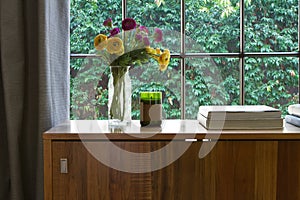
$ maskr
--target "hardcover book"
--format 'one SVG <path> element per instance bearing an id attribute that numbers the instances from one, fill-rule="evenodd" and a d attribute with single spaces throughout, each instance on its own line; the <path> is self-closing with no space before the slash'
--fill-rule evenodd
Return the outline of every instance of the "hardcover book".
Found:
<path id="1" fill-rule="evenodd" d="M 283 127 L 283 119 L 281 118 L 275 118 L 253 119 L 248 119 L 228 120 L 214 120 L 207 118 L 200 114 L 199 113 L 197 118 L 200 124 L 203 126 L 208 129 L 279 129 Z"/>
<path id="2" fill-rule="evenodd" d="M 200 105 L 198 114 L 200 114 L 206 118 L 216 120 L 242 120 L 257 119 L 274 118 L 276 119 L 281 118 L 281 111 L 278 109 L 269 106 L 263 105 L 226 105 L 224 106 L 201 106 Z"/>
<path id="3" fill-rule="evenodd" d="M 293 115 L 286 115 L 285 118 L 285 122 L 296 126 L 300 127 L 300 117 Z"/>
<path id="4" fill-rule="evenodd" d="M 294 104 L 289 106 L 288 107 L 288 112 L 290 115 L 294 115 L 300 117 L 300 104 Z"/>

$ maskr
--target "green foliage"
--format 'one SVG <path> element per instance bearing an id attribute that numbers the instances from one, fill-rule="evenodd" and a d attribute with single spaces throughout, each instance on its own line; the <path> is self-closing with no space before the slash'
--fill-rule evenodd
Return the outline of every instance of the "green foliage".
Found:
<path id="1" fill-rule="evenodd" d="M 246 60 L 245 69 L 246 70 L 245 77 L 245 85 L 246 89 L 245 100 L 246 104 L 257 104 L 258 101 L 261 104 L 271 105 L 278 108 L 281 108 L 283 112 L 283 115 L 287 114 L 287 106 L 294 103 L 297 103 L 298 99 L 298 81 L 299 75 L 294 72 L 297 71 L 298 62 L 296 58 L 272 57 L 270 58 L 250 58 Z"/>
<path id="2" fill-rule="evenodd" d="M 121 1 L 115 0 L 110 0 L 100 1 L 96 0 L 92 1 L 82 0 L 71 0 L 70 21 L 70 38 L 71 44 L 70 48 L 72 53 L 89 53 L 93 48 L 93 41 L 94 37 L 100 33 L 105 32 L 105 28 L 102 24 L 104 20 L 112 16 L 116 22 L 120 22 L 122 19 Z"/>
<path id="3" fill-rule="evenodd" d="M 186 0 L 185 5 L 186 48 L 187 53 L 238 53 L 240 48 L 240 7 L 238 0 L 212 0 L 198 1 Z M 287 52 L 298 51 L 298 0 L 245 0 L 245 52 Z M 239 59 L 230 57 L 224 58 L 217 57 L 213 58 L 187 58 L 185 64 L 185 113 L 187 118 L 195 118 L 199 105 L 216 104 L 240 104 L 240 78 Z M 246 57 L 245 62 L 245 104 L 264 104 L 280 108 L 286 114 L 288 105 L 298 102 L 299 59 L 291 57 L 278 57 L 265 58 L 257 57 Z M 108 67 L 90 59 L 71 59 L 71 119 L 105 119 L 107 115 L 107 95 Z M 158 71 L 157 63 L 153 62 L 140 66 L 132 66 L 130 70 L 133 92 L 132 114 L 134 119 L 139 119 L 139 92 L 144 90 L 153 91 L 163 91 L 163 105 L 165 118 L 180 118 L 181 90 L 180 86 L 181 80 L 181 59 L 172 58 L 168 70 L 162 73 Z M 71 0 L 71 53 L 89 53 L 93 48 L 93 38 L 98 34 L 108 30 L 101 29 L 103 21 L 109 17 L 115 22 L 121 22 L 121 1 L 117 0 Z M 127 0 L 127 7 L 128 17 L 132 17 L 140 24 L 150 27 L 160 27 L 164 32 L 165 38 L 161 46 L 171 49 L 171 53 L 179 53 L 180 47 L 180 1 L 176 0 L 165 1 L 158 7 L 153 0 L 140 1 L 136 0 Z"/>
<path id="4" fill-rule="evenodd" d="M 138 49 L 128 52 L 127 52 L 120 56 L 116 59 L 109 65 L 114 66 L 128 66 L 128 63 L 132 64 L 133 63 L 140 64 L 148 62 L 150 60 L 150 56 L 147 53 L 145 48 L 143 49 Z"/>

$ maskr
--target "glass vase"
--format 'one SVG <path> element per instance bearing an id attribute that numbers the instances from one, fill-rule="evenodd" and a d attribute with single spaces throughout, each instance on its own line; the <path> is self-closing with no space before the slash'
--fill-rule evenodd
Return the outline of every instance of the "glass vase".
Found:
<path id="1" fill-rule="evenodd" d="M 129 125 L 131 121 L 131 80 L 129 74 L 129 67 L 119 66 L 110 66 L 110 73 L 108 85 L 108 120 L 109 126 L 120 127 Z"/>

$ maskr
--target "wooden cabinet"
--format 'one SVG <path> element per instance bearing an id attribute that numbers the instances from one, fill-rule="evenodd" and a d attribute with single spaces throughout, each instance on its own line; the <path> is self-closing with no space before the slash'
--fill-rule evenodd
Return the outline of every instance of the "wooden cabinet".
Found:
<path id="1" fill-rule="evenodd" d="M 168 200 L 175 199 L 184 200 L 188 199 L 219 200 L 255 200 L 253 199 L 272 200 L 300 199 L 300 130 L 294 127 L 287 127 L 282 130 L 264 131 L 241 131 L 211 132 L 204 129 L 195 121 L 170 120 L 164 123 L 176 124 L 181 123 L 181 129 L 175 133 L 180 136 L 174 140 L 174 133 L 163 129 L 157 134 L 146 137 L 142 137 L 144 133 L 138 132 L 127 134 L 113 131 L 108 129 L 104 122 L 88 122 L 92 124 L 98 123 L 99 130 L 92 129 L 86 130 L 79 134 L 77 129 L 72 129 L 72 123 L 88 123 L 79 121 L 68 122 L 44 133 L 45 200 L 77 200 L 99 200 L 139 199 Z M 99 161 L 88 146 L 102 146 L 109 143 L 129 152 L 141 153 L 154 152 L 162 149 L 172 142 L 174 144 L 170 150 L 160 152 L 159 159 L 175 157 L 176 148 L 190 142 L 188 149 L 176 160 L 164 168 L 143 173 L 132 173 L 120 171 L 107 166 Z M 123 157 L 107 144 L 106 152 L 109 159 L 121 159 Z M 203 158 L 199 159 L 199 149 L 213 143 L 213 149 Z M 192 134 L 190 129 L 182 129 L 182 125 L 193 126 L 197 127 L 197 134 Z M 140 164 L 146 167 L 153 161 L 149 153 L 149 160 L 143 160 Z M 198 140 L 193 142 L 187 141 L 191 135 Z M 218 140 L 210 140 L 206 138 L 215 138 L 218 134 Z M 124 164 L 130 164 L 131 160 L 124 160 Z"/>

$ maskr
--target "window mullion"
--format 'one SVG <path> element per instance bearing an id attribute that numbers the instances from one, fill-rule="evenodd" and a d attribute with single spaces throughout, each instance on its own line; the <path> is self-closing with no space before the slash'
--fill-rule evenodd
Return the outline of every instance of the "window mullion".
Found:
<path id="1" fill-rule="evenodd" d="M 300 75 L 299 77 L 300 69 L 300 32 L 299 34 L 300 30 L 300 1 L 298 1 L 298 93 L 299 95 L 300 83 Z M 298 97 L 298 103 L 300 103 L 300 97 Z"/>
<path id="2" fill-rule="evenodd" d="M 185 56 L 185 1 L 183 0 L 181 0 L 181 38 L 181 48 L 180 52 L 181 56 L 181 63 L 180 61 L 181 69 L 181 107 L 181 119 L 185 119 L 185 80 L 185 63 L 186 65 Z"/>
<path id="3" fill-rule="evenodd" d="M 245 23 L 245 11 L 244 0 L 240 0 L 240 60 L 239 64 L 240 72 L 240 104 L 243 105 L 244 105 L 245 101 Z"/>
<path id="4" fill-rule="evenodd" d="M 122 0 L 122 20 L 124 20 L 126 18 L 127 14 L 127 1 L 126 0 Z"/>

